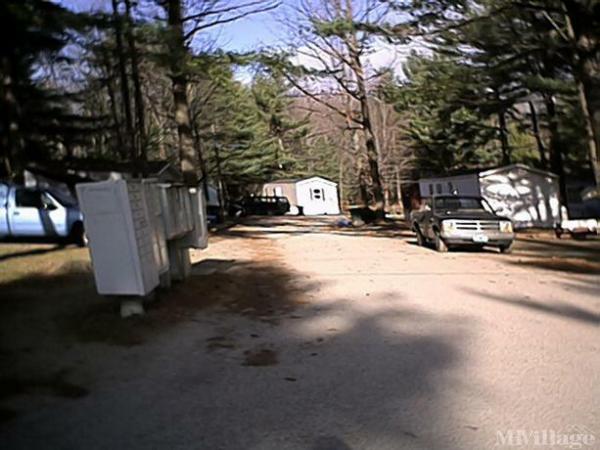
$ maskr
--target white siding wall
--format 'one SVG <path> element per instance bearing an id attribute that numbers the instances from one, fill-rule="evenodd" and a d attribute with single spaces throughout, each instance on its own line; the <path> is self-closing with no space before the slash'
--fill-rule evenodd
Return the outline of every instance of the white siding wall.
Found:
<path id="1" fill-rule="evenodd" d="M 296 184 L 296 191 L 298 206 L 301 206 L 305 215 L 340 214 L 337 188 L 337 184 L 318 178 L 313 178 L 301 181 Z"/>
<path id="2" fill-rule="evenodd" d="M 489 174 L 482 173 L 480 179 L 481 195 L 488 200 L 493 208 L 501 215 L 512 218 L 517 228 L 537 227 L 550 228 L 560 221 L 559 187 L 557 178 L 532 171 L 519 167 L 513 167 L 498 171 L 493 171 Z"/>

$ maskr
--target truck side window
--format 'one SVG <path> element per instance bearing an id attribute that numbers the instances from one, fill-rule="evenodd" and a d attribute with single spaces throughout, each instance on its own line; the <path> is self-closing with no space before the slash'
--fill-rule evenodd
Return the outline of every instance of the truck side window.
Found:
<path id="1" fill-rule="evenodd" d="M 27 189 L 17 189 L 15 195 L 16 195 L 15 200 L 17 207 L 26 207 L 37 208 L 39 209 L 43 207 L 43 203 L 41 193 L 40 191 L 31 190 Z"/>

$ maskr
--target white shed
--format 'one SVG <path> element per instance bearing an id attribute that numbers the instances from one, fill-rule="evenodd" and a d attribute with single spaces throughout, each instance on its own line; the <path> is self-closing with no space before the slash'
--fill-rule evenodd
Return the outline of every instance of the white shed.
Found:
<path id="1" fill-rule="evenodd" d="M 283 196 L 287 198 L 293 210 L 302 210 L 303 214 L 308 215 L 336 215 L 340 213 L 337 183 L 321 177 L 315 176 L 309 178 L 297 180 L 283 180 L 266 183 L 261 187 L 261 195 L 268 196 Z"/>
<path id="2" fill-rule="evenodd" d="M 553 173 L 536 169 L 520 164 L 514 164 L 493 169 L 455 176 L 428 178 L 419 180 L 419 188 L 421 197 L 456 193 L 462 195 L 472 195 L 484 197 L 499 214 L 511 218 L 517 228 L 541 227 L 550 228 L 560 221 L 560 201 L 558 176 Z"/>

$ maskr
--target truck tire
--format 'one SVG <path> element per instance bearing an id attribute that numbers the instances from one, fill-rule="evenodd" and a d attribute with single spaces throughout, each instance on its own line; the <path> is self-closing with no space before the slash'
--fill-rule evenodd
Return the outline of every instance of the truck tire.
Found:
<path id="1" fill-rule="evenodd" d="M 77 221 L 73 226 L 71 233 L 71 239 L 73 243 L 80 247 L 86 247 L 88 243 L 87 237 L 84 228 L 83 223 Z"/>
<path id="2" fill-rule="evenodd" d="M 417 227 L 419 226 L 415 227 L 415 230 L 417 241 L 418 246 L 424 247 L 427 243 L 426 240 L 419 227 Z"/>
<path id="3" fill-rule="evenodd" d="M 512 247 L 513 247 L 512 243 L 508 245 L 505 245 L 499 247 L 501 253 L 504 254 L 508 254 L 512 253 Z"/>
<path id="4" fill-rule="evenodd" d="M 448 252 L 448 247 L 441 237 L 439 233 L 440 232 L 436 232 L 435 237 L 435 247 L 436 251 L 441 252 L 443 253 Z"/>

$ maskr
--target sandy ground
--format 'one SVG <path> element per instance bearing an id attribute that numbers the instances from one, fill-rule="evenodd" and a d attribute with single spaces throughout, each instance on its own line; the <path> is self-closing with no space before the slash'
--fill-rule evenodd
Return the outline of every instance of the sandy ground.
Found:
<path id="1" fill-rule="evenodd" d="M 46 448 L 77 449 L 304 449 L 309 450 L 406 449 L 498 449 L 498 434 L 514 430 L 569 432 L 573 427 L 595 435 L 595 443 L 587 448 L 600 448 L 600 241 L 579 242 L 524 235 L 510 256 L 491 251 L 438 253 L 415 245 L 411 233 L 394 227 L 353 230 L 336 229 L 331 219 L 274 219 L 255 220 L 220 232 L 204 252 L 194 252 L 194 275 L 189 282 L 163 295 L 143 319 L 124 322 L 116 319 L 112 305 L 96 296 L 85 267 L 49 278 L 20 280 L 17 274 L 0 286 L 3 293 L 1 328 L 2 385 L 0 391 L 0 448 Z M 76 286 L 77 305 L 53 291 L 66 284 Z M 0 258 L 0 269 L 24 260 Z M 32 298 L 42 288 L 45 300 Z"/>

